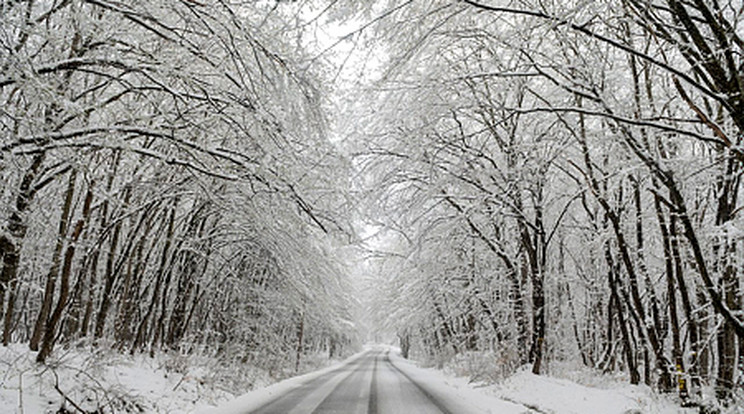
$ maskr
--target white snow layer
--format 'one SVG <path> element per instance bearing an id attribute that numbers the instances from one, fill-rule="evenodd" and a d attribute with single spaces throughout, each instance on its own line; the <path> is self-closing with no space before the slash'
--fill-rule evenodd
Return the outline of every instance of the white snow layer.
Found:
<path id="1" fill-rule="evenodd" d="M 73 402 L 85 409 L 107 403 L 118 412 L 137 407 L 147 412 L 166 413 L 231 414 L 244 413 L 261 406 L 278 396 L 359 357 L 361 353 L 327 368 L 251 391 L 237 398 L 217 384 L 204 382 L 208 375 L 203 368 L 191 368 L 175 371 L 162 359 L 139 356 L 132 357 L 108 354 L 104 357 L 88 351 L 70 350 L 55 359 L 50 366 L 39 366 L 34 361 L 35 354 L 23 344 L 0 348 L 0 413 L 31 414 L 56 412 L 65 398 L 69 398 L 68 409 Z M 657 395 L 646 386 L 635 386 L 609 378 L 597 387 L 585 386 L 569 380 L 535 375 L 523 370 L 497 385 L 481 386 L 469 382 L 467 378 L 451 376 L 431 368 L 421 368 L 391 351 L 391 361 L 415 380 L 423 384 L 433 395 L 444 396 L 448 405 L 466 404 L 469 408 L 462 407 L 462 412 L 476 412 L 500 414 L 545 413 L 556 414 L 668 414 L 695 413 L 694 409 L 682 409 L 669 397 Z M 733 413 L 744 412 L 734 407 Z"/>

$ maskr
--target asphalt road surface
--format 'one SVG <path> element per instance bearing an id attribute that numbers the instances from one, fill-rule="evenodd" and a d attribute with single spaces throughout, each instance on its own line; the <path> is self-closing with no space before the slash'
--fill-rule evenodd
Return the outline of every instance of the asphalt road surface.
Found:
<path id="1" fill-rule="evenodd" d="M 441 399 L 433 395 L 421 384 L 416 383 L 405 373 L 392 364 L 386 350 L 372 350 L 352 362 L 312 380 L 270 402 L 257 410 L 252 411 L 252 414 L 299 414 L 332 413 L 355 414 L 456 414 L 449 411 Z"/>

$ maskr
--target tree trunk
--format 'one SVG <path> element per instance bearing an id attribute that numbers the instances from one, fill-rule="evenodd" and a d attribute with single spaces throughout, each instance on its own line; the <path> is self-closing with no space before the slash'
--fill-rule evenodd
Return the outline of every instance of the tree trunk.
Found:
<path id="1" fill-rule="evenodd" d="M 625 318 L 617 280 L 617 267 L 610 251 L 610 247 L 606 244 L 605 249 L 605 256 L 608 267 L 608 276 L 611 295 L 610 301 L 615 304 L 615 308 L 622 337 L 624 351 L 626 363 L 629 372 L 631 384 L 636 385 L 640 383 L 640 377 L 633 352 L 633 348 L 627 323 Z"/>
<path id="2" fill-rule="evenodd" d="M 147 342 L 146 332 L 147 332 L 150 319 L 155 311 L 164 277 L 168 267 L 172 254 L 171 247 L 174 239 L 175 231 L 175 224 L 176 208 L 179 200 L 175 198 L 171 207 L 169 217 L 167 223 L 167 231 L 158 269 L 156 273 L 152 296 L 150 302 L 144 315 L 138 325 L 131 348 L 132 353 Z"/>
<path id="3" fill-rule="evenodd" d="M 82 211 L 82 217 L 76 224 L 71 235 L 65 254 L 62 270 L 60 276 L 60 292 L 56 307 L 46 324 L 43 343 L 40 351 L 37 356 L 37 362 L 43 363 L 48 355 L 52 352 L 55 344 L 57 333 L 57 327 L 61 319 L 68 302 L 71 270 L 76 248 L 76 244 L 83 230 L 89 219 L 91 204 L 93 197 L 92 188 L 89 187 L 84 200 Z"/>
<path id="4" fill-rule="evenodd" d="M 730 321 L 724 321 L 723 325 L 717 332 L 718 369 L 715 387 L 716 391 L 716 397 L 725 404 L 730 404 L 733 400 L 734 396 L 733 392 L 735 383 L 734 379 L 737 368 L 737 355 L 736 334 Z M 723 293 L 726 306 L 732 310 L 736 309 L 738 300 L 737 302 L 736 294 L 739 282 L 736 276 L 736 270 L 730 259 L 736 256 L 734 246 L 729 246 L 723 249 L 724 256 L 721 260 L 725 263 L 721 280 L 721 290 Z"/>
<path id="5" fill-rule="evenodd" d="M 118 312 L 115 323 L 116 329 L 115 339 L 117 340 L 119 350 L 123 350 L 126 345 L 131 344 L 132 338 L 133 314 L 136 307 L 136 297 L 142 277 L 143 270 L 149 261 L 150 255 L 153 249 L 149 249 L 146 255 L 144 253 L 145 245 L 147 244 L 151 229 L 153 228 L 151 218 L 156 216 L 152 214 L 145 225 L 144 233 L 140 238 L 134 250 L 134 254 L 129 257 L 121 294 L 119 299 Z"/>
<path id="6" fill-rule="evenodd" d="M 677 386 L 680 398 L 685 404 L 689 397 L 689 392 L 687 383 L 685 377 L 685 368 L 677 308 L 677 278 L 681 278 L 681 266 L 677 261 L 676 255 L 672 245 L 671 235 L 673 233 L 668 226 L 663 213 L 658 195 L 654 203 L 661 234 L 663 247 L 668 296 L 669 316 L 672 334 L 672 357 L 675 364 L 677 379 Z M 688 315 L 688 329 L 693 350 L 697 339 L 697 333 L 695 321 L 690 319 L 691 315 Z M 685 302 L 686 289 L 684 284 L 680 284 L 679 290 Z M 674 225 L 673 219 L 671 224 Z"/>
<path id="7" fill-rule="evenodd" d="M 708 350 L 701 352 L 702 345 L 698 319 L 695 314 L 688 290 L 683 271 L 683 263 L 679 246 L 677 230 L 677 221 L 675 216 L 671 214 L 669 226 L 670 247 L 674 264 L 674 271 L 676 279 L 676 284 L 681 301 L 687 324 L 690 345 L 691 361 L 689 369 L 690 379 L 691 379 L 689 389 L 695 395 L 700 396 L 701 388 L 701 377 L 700 373 L 703 364 L 707 364 L 707 359 L 703 359 L 704 352 L 706 356 Z"/>
<path id="8" fill-rule="evenodd" d="M 665 326 L 662 322 L 660 307 L 654 286 L 649 275 L 644 254 L 645 248 L 645 239 L 643 227 L 643 211 L 641 193 L 640 179 L 631 176 L 631 181 L 633 188 L 633 197 L 635 209 L 635 213 L 636 255 L 638 274 L 642 277 L 646 288 L 645 296 L 648 296 L 650 304 L 653 329 L 661 342 L 667 333 Z"/>
<path id="9" fill-rule="evenodd" d="M 165 340 L 166 346 L 173 347 L 181 340 L 185 332 L 186 326 L 187 307 L 190 299 L 196 286 L 196 280 L 198 279 L 200 267 L 198 261 L 199 254 L 192 250 L 206 246 L 205 242 L 199 242 L 198 246 L 192 246 L 191 250 L 184 251 L 179 272 L 179 277 L 174 298 L 174 303 L 170 318 L 168 325 L 168 331 Z M 189 229 L 187 233 L 187 237 L 202 240 L 205 235 L 205 231 L 208 220 L 202 213 L 207 205 L 205 204 L 196 210 Z M 206 255 L 207 251 L 201 251 L 201 253 Z"/>
<path id="10" fill-rule="evenodd" d="M 672 358 L 675 364 L 677 380 L 677 386 L 680 398 L 685 404 L 689 397 L 687 384 L 685 378 L 685 368 L 677 309 L 677 293 L 675 273 L 675 264 L 674 255 L 672 251 L 670 236 L 670 232 L 663 214 L 658 197 L 655 197 L 655 208 L 662 238 L 662 245 L 664 254 L 665 272 L 667 284 L 669 315 L 672 337 Z"/>
<path id="11" fill-rule="evenodd" d="M 399 341 L 401 350 L 401 356 L 407 359 L 409 358 L 410 346 L 410 336 L 407 329 L 402 332 L 398 334 Z"/>
<path id="12" fill-rule="evenodd" d="M 114 229 L 112 234 L 106 259 L 104 281 L 104 285 L 100 295 L 101 300 L 98 312 L 96 316 L 96 321 L 94 329 L 94 339 L 100 339 L 103 335 L 109 309 L 111 305 L 112 297 L 111 293 L 116 279 L 117 273 L 114 266 L 117 253 L 118 246 L 120 239 L 121 229 L 123 225 L 123 220 L 121 219 L 114 224 Z M 124 191 L 123 210 L 125 211 L 129 205 L 131 194 L 131 187 L 127 187 Z"/>
<path id="13" fill-rule="evenodd" d="M 42 152 L 34 157 L 30 166 L 26 171 L 21 181 L 15 203 L 15 209 L 11 212 L 6 225 L 7 235 L 0 233 L 0 257 L 2 261 L 2 270 L 0 274 L 0 310 L 2 312 L 7 289 L 10 288 L 10 293 L 4 314 L 3 343 L 6 347 L 11 339 L 15 300 L 15 287 L 17 283 L 18 271 L 22 246 L 27 232 L 28 226 L 24 216 L 38 189 L 34 184 L 43 164 L 46 153 Z"/>
<path id="14" fill-rule="evenodd" d="M 51 267 L 47 275 L 45 287 L 40 311 L 36 319 L 33 332 L 29 344 L 30 349 L 38 352 L 40 343 L 44 334 L 44 329 L 48 318 L 52 308 L 56 286 L 56 280 L 59 275 L 60 263 L 60 259 L 67 235 L 67 230 L 71 217 L 71 210 L 77 177 L 77 173 L 74 169 L 70 174 L 64 201 L 57 234 L 57 238 L 53 254 Z"/>
<path id="15" fill-rule="evenodd" d="M 140 217 L 134 231 L 132 231 L 125 249 L 126 269 L 118 304 L 118 311 L 115 322 L 115 338 L 118 343 L 118 348 L 123 349 L 127 344 L 131 344 L 132 339 L 133 315 L 136 306 L 137 296 L 143 276 L 143 271 L 149 262 L 157 241 L 157 236 L 153 237 L 151 247 L 145 255 L 144 250 L 150 238 L 151 231 L 155 228 L 154 223 L 159 211 L 159 202 L 150 204 Z M 163 230 L 162 225 L 155 234 L 161 234 Z"/>
<path id="16" fill-rule="evenodd" d="M 80 325 L 79 333 L 80 337 L 86 337 L 88 334 L 93 312 L 94 302 L 94 288 L 96 284 L 96 277 L 99 257 L 99 250 L 95 249 L 91 255 L 90 263 L 88 268 L 85 273 L 81 273 L 81 277 L 83 277 L 84 282 L 81 288 L 82 294 L 84 295 L 83 304 L 83 316 Z"/>
<path id="17" fill-rule="evenodd" d="M 720 153 L 718 158 L 725 162 L 725 168 L 720 174 L 716 184 L 718 195 L 718 201 L 716 215 L 716 224 L 722 233 L 713 244 L 713 251 L 715 255 L 714 270 L 721 275 L 719 284 L 725 305 L 732 311 L 737 310 L 739 285 L 735 261 L 736 255 L 736 242 L 730 240 L 729 231 L 725 226 L 734 218 L 734 211 L 737 203 L 739 182 L 737 170 L 740 163 L 732 158 L 725 159 L 726 153 Z M 716 397 L 725 404 L 729 404 L 734 398 L 734 379 L 737 368 L 737 354 L 736 335 L 732 321 L 726 320 L 718 332 L 717 350 L 718 354 L 718 370 L 716 382 Z M 738 340 L 744 340 L 743 336 Z"/>
<path id="18" fill-rule="evenodd" d="M 532 343 L 530 353 L 530 359 L 533 363 L 532 374 L 539 375 L 542 371 L 543 357 L 545 344 L 546 324 L 545 274 L 547 251 L 547 244 L 545 238 L 542 213 L 542 186 L 536 191 L 534 227 L 534 234 L 530 238 L 526 224 L 521 224 L 523 242 L 531 244 L 527 250 L 529 259 L 532 289 L 532 299 L 533 321 Z"/>
<path id="19" fill-rule="evenodd" d="M 304 318 L 304 313 L 300 312 L 300 317 L 297 328 L 297 337 L 296 352 L 295 373 L 299 372 L 300 368 L 302 355 L 304 346 L 303 340 L 304 340 L 305 323 Z"/>

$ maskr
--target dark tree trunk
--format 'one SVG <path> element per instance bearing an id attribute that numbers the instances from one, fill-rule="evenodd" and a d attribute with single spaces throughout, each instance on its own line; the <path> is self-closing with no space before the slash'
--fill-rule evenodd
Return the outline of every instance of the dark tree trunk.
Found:
<path id="1" fill-rule="evenodd" d="M 616 306 L 614 307 L 622 337 L 624 354 L 630 377 L 630 382 L 635 385 L 640 383 L 640 375 L 638 371 L 637 366 L 633 352 L 634 349 L 630 335 L 628 324 L 625 319 L 622 304 L 621 296 L 619 292 L 617 272 L 617 267 L 611 253 L 609 246 L 605 246 L 605 256 L 608 266 L 608 276 L 611 295 L 610 302 Z"/>
<path id="2" fill-rule="evenodd" d="M 114 229 L 112 233 L 108 251 L 106 259 L 104 281 L 104 285 L 100 295 L 101 300 L 98 312 L 96 316 L 96 321 L 94 329 L 94 339 L 100 339 L 103 335 L 109 309 L 111 305 L 112 297 L 111 293 L 117 276 L 115 269 L 115 265 L 121 231 L 123 224 L 123 219 L 119 219 L 114 225 Z M 128 207 L 131 195 L 131 187 L 126 187 L 123 202 L 123 211 Z"/>
<path id="3" fill-rule="evenodd" d="M 62 319 L 63 313 L 67 305 L 69 296 L 70 276 L 77 243 L 84 227 L 87 224 L 90 214 L 91 203 L 93 198 L 92 188 L 89 188 L 86 194 L 82 210 L 82 216 L 73 229 L 65 254 L 62 270 L 60 276 L 60 292 L 56 307 L 46 324 L 42 346 L 40 351 L 37 356 L 37 362 L 43 363 L 54 347 L 57 335 L 57 327 Z"/>
<path id="4" fill-rule="evenodd" d="M 701 374 L 702 366 L 707 364 L 707 350 L 700 351 L 704 344 L 701 343 L 702 336 L 700 332 L 699 324 L 699 320 L 693 308 L 683 271 L 683 261 L 679 246 L 677 230 L 677 221 L 674 215 L 671 214 L 669 226 L 670 245 L 673 261 L 674 259 L 674 271 L 676 279 L 676 284 L 681 301 L 686 320 L 689 337 L 691 356 L 692 356 L 689 371 L 691 381 L 689 389 L 695 394 L 699 396 L 701 389 Z"/>
<path id="5" fill-rule="evenodd" d="M 79 333 L 80 337 L 86 337 L 88 334 L 90 323 L 92 318 L 94 303 L 94 288 L 96 284 L 96 279 L 99 255 L 98 248 L 91 253 L 90 263 L 87 270 L 81 274 L 84 282 L 81 288 L 83 299 L 83 314 L 80 326 Z"/>
<path id="6" fill-rule="evenodd" d="M 203 242 L 198 242 L 196 246 L 192 246 L 191 250 L 183 252 L 174 299 L 174 303 L 170 318 L 168 325 L 168 330 L 164 343 L 169 347 L 175 347 L 182 338 L 186 330 L 187 307 L 195 289 L 201 266 L 199 266 L 199 253 L 193 250 L 198 248 L 206 257 L 207 249 L 200 249 L 207 244 Z M 206 203 L 195 211 L 190 227 L 187 233 L 187 237 L 197 240 L 203 240 L 208 221 L 203 212 L 207 205 Z"/>
<path id="7" fill-rule="evenodd" d="M 677 308 L 677 293 L 675 269 L 676 265 L 670 237 L 670 231 L 667 225 L 658 197 L 656 197 L 654 205 L 662 237 L 662 243 L 664 255 L 665 271 L 668 295 L 669 317 L 672 335 L 672 357 L 675 364 L 677 379 L 677 386 L 680 398 L 683 402 L 687 402 L 689 396 L 687 384 L 685 378 L 685 366 L 684 362 Z M 691 340 L 694 335 L 690 334 Z M 693 325 L 695 321 L 690 321 Z"/>
<path id="8" fill-rule="evenodd" d="M 723 233 L 713 245 L 715 257 L 714 270 L 721 275 L 719 283 L 724 302 L 727 308 L 733 311 L 737 310 L 739 284 L 735 262 L 736 254 L 736 242 L 729 241 L 728 230 L 724 226 L 734 218 L 734 209 L 736 208 L 740 174 L 736 170 L 740 166 L 739 162 L 732 158 L 725 159 L 726 154 L 722 153 L 718 155 L 725 163 L 725 169 L 721 172 L 716 184 L 718 195 L 718 199 L 716 215 L 716 224 Z M 716 394 L 717 398 L 727 404 L 733 400 L 734 380 L 737 368 L 737 349 L 735 328 L 732 321 L 726 320 L 718 332 L 717 350 L 718 354 L 718 370 L 716 382 Z M 744 340 L 743 336 L 738 340 Z"/>
<path id="9" fill-rule="evenodd" d="M 74 194 L 77 175 L 74 169 L 70 174 L 66 193 L 62 208 L 62 213 L 60 219 L 55 247 L 53 254 L 51 267 L 47 275 L 41 308 L 35 322 L 34 328 L 29 345 L 30 349 L 38 352 L 40 343 L 44 334 L 45 326 L 53 305 L 54 295 L 56 287 L 56 282 L 59 275 L 60 265 L 60 259 L 67 235 L 67 229 L 71 219 L 70 215 Z"/>
<path id="10" fill-rule="evenodd" d="M 6 226 L 7 232 L 10 237 L 0 234 L 0 259 L 2 259 L 2 270 L 0 274 L 0 310 L 2 312 L 7 289 L 9 289 L 9 296 L 3 319 L 3 344 L 7 346 L 10 341 L 12 332 L 16 290 L 21 250 L 27 231 L 28 225 L 24 217 L 26 212 L 39 188 L 34 184 L 45 159 L 45 153 L 41 152 L 33 158 L 32 162 L 21 180 L 14 208 L 9 217 Z"/>
<path id="11" fill-rule="evenodd" d="M 409 358 L 410 346 L 410 336 L 407 330 L 398 334 L 399 341 L 401 350 L 401 356 L 407 359 Z"/>
<path id="12" fill-rule="evenodd" d="M 295 372 L 299 372 L 301 363 L 302 356 L 304 348 L 304 334 L 305 328 L 304 313 L 300 313 L 299 318 L 300 318 L 298 323 L 297 330 L 296 355 L 295 368 Z"/>
<path id="13" fill-rule="evenodd" d="M 171 247 L 173 243 L 175 234 L 175 224 L 176 208 L 179 200 L 176 197 L 171 205 L 169 217 L 167 223 L 167 230 L 164 244 L 160 259 L 160 263 L 155 277 L 155 281 L 150 302 L 144 315 L 138 325 L 132 345 L 131 352 L 133 353 L 147 342 L 147 333 L 150 320 L 155 311 L 164 277 L 168 271 L 168 267 L 172 255 L 172 251 Z"/>

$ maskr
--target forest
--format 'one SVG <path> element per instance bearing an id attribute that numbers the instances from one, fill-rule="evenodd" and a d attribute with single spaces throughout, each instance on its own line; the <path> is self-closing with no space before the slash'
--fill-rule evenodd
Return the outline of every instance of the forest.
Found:
<path id="1" fill-rule="evenodd" d="M 608 373 L 676 397 L 682 405 L 699 405 L 708 389 L 722 407 L 741 404 L 744 358 L 744 227 L 740 192 L 744 158 L 744 4 L 738 0 L 329 0 L 132 0 L 0 0 L 0 323 L 3 345 L 25 343 L 41 365 L 60 347 L 93 347 L 131 354 L 211 354 L 226 367 L 244 363 L 278 373 L 298 371 L 303 359 L 320 352 L 332 357 L 350 352 L 371 337 L 396 340 L 403 354 L 443 367 L 464 359 L 481 368 L 473 376 L 496 382 L 525 367 L 540 376 L 568 367 Z"/>
<path id="2" fill-rule="evenodd" d="M 334 252 L 344 225 L 328 215 L 330 208 L 342 209 L 345 201 L 332 189 L 342 187 L 348 163 L 337 155 L 326 138 L 317 80 L 295 68 L 304 59 L 278 15 L 255 13 L 238 5 L 177 1 L 120 3 L 95 1 L 3 1 L 0 8 L 3 48 L 0 66 L 2 210 L 0 294 L 3 310 L 2 343 L 25 342 L 42 364 L 56 346 L 86 343 L 130 353 L 168 351 L 217 355 L 225 366 L 247 362 L 274 372 L 299 365 L 305 351 L 324 349 L 336 354 L 352 343 L 350 299 L 342 294 L 347 283 Z"/>

